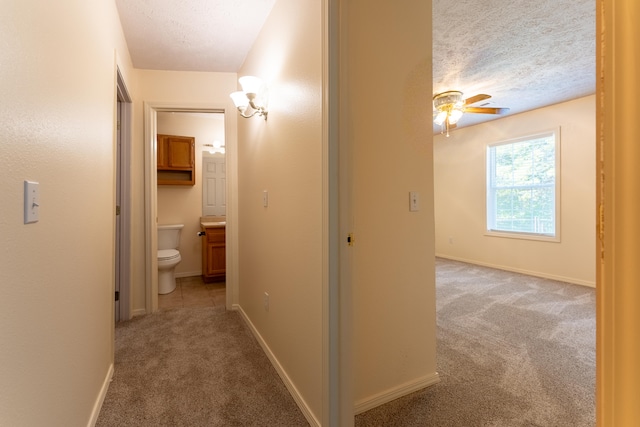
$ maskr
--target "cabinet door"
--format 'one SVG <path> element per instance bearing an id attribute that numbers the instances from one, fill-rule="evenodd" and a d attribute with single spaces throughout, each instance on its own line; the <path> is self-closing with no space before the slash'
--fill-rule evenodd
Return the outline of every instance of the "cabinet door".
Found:
<path id="1" fill-rule="evenodd" d="M 195 138 L 191 137 L 166 135 L 157 134 L 157 163 L 158 169 L 166 170 L 181 169 L 193 170 L 195 161 Z"/>
<path id="2" fill-rule="evenodd" d="M 225 228 L 208 228 L 206 231 L 206 242 L 203 248 L 204 249 L 203 254 L 203 268 L 205 281 L 211 281 L 224 280 L 226 272 L 226 259 Z"/>
<path id="3" fill-rule="evenodd" d="M 224 244 L 210 244 L 207 253 L 206 274 L 207 276 L 220 277 L 225 275 L 226 269 L 226 249 Z"/>
<path id="4" fill-rule="evenodd" d="M 157 135 L 157 165 L 158 169 L 164 169 L 168 167 L 168 158 L 167 147 L 168 143 L 166 135 Z"/>
<path id="5" fill-rule="evenodd" d="M 188 137 L 170 136 L 168 139 L 168 165 L 172 168 L 193 168 L 194 164 L 194 138 Z"/>
<path id="6" fill-rule="evenodd" d="M 157 159 L 158 185 L 195 185 L 195 138 L 182 136 L 165 135 L 157 134 Z"/>

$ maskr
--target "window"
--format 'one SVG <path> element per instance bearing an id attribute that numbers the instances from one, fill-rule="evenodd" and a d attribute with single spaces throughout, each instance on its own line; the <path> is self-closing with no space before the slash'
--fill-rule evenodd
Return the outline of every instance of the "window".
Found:
<path id="1" fill-rule="evenodd" d="M 487 234 L 501 236 L 559 241 L 559 211 L 557 202 L 559 191 L 559 131 L 550 131 L 544 133 L 490 145 L 487 149 Z"/>

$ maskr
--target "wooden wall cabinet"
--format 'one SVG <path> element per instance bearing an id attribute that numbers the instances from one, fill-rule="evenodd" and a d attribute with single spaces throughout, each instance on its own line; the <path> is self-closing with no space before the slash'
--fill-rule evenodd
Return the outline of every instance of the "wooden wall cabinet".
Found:
<path id="1" fill-rule="evenodd" d="M 193 137 L 166 135 L 157 134 L 157 185 L 195 185 L 195 138 Z"/>
<path id="2" fill-rule="evenodd" d="M 202 266 L 203 270 L 203 278 L 205 282 L 226 281 L 226 255 L 225 226 L 222 227 L 208 227 L 204 228 L 205 234 L 205 240 L 202 246 L 203 262 Z"/>

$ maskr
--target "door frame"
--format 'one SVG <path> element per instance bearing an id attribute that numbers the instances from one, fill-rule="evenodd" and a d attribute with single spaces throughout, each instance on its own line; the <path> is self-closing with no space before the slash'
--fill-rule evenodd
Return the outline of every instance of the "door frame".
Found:
<path id="1" fill-rule="evenodd" d="M 119 301 L 114 302 L 114 311 L 115 321 L 127 320 L 131 319 L 131 187 L 131 148 L 133 104 L 122 75 L 120 69 L 116 66 L 116 109 L 117 113 L 116 134 L 116 181 L 116 190 L 119 200 L 120 210 L 119 226 L 116 225 L 115 251 L 116 273 L 116 289 L 119 293 Z"/>
<path id="2" fill-rule="evenodd" d="M 227 203 L 226 236 L 226 310 L 237 309 L 238 281 L 238 239 L 237 226 L 238 222 L 237 203 L 237 133 L 231 120 L 231 114 L 226 110 L 226 106 L 214 104 L 196 104 L 180 102 L 144 102 L 144 183 L 145 213 L 144 217 L 145 253 L 145 307 L 146 313 L 152 313 L 158 310 L 157 240 L 157 173 L 156 169 L 157 159 L 157 112 L 224 113 L 226 160 L 227 175 L 226 179 Z"/>
<path id="3" fill-rule="evenodd" d="M 596 3 L 596 47 L 597 69 L 596 91 L 597 179 L 596 201 L 598 213 L 596 288 L 596 423 L 597 427 L 635 425 L 640 417 L 640 409 L 637 404 L 637 397 L 640 392 L 640 373 L 637 362 L 640 355 L 640 311 L 638 307 L 638 284 L 640 277 L 637 259 L 640 252 L 640 243 L 637 238 L 637 219 L 640 214 L 640 203 L 637 196 L 640 178 L 637 162 L 640 157 L 637 142 L 640 137 L 640 127 L 637 120 L 637 100 L 640 95 L 640 86 L 637 81 L 637 67 L 629 66 L 639 59 L 638 40 L 639 30 L 633 17 L 640 16 L 640 7 L 636 1 L 601 0 Z"/>

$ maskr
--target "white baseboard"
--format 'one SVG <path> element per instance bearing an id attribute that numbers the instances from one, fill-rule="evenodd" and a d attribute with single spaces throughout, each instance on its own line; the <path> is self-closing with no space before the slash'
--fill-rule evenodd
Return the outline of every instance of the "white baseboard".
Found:
<path id="1" fill-rule="evenodd" d="M 573 278 L 549 274 L 542 272 L 528 270 L 499 265 L 473 260 L 446 255 L 436 254 L 436 257 L 478 265 L 501 270 L 524 274 L 531 276 L 544 278 L 588 287 L 595 288 L 596 286 L 595 282 Z"/>
<path id="2" fill-rule="evenodd" d="M 111 363 L 104 381 L 99 394 L 94 405 L 88 425 L 90 427 L 94 427 L 96 423 L 100 413 L 103 404 L 111 381 L 113 376 L 114 371 L 114 367 L 113 363 Z"/>
<path id="3" fill-rule="evenodd" d="M 309 423 L 313 427 L 321 427 L 320 423 L 313 414 L 306 402 L 288 376 L 286 372 L 270 349 L 247 315 L 244 311 L 241 306 L 234 304 L 232 309 L 238 311 L 267 356 L 290 393 L 301 411 Z"/>
<path id="4" fill-rule="evenodd" d="M 175 273 L 175 277 L 178 278 L 191 277 L 196 276 L 200 276 L 202 275 L 202 271 L 201 270 L 199 271 L 187 272 Z"/>
<path id="5" fill-rule="evenodd" d="M 144 315 L 146 314 L 146 309 L 142 308 L 140 309 L 138 309 L 132 310 L 131 315 L 132 317 Z"/>
<path id="6" fill-rule="evenodd" d="M 439 374 L 436 372 L 425 376 L 413 381 L 407 382 L 398 386 L 361 400 L 356 402 L 354 410 L 355 415 L 359 414 L 414 392 L 431 386 L 440 382 Z"/>

